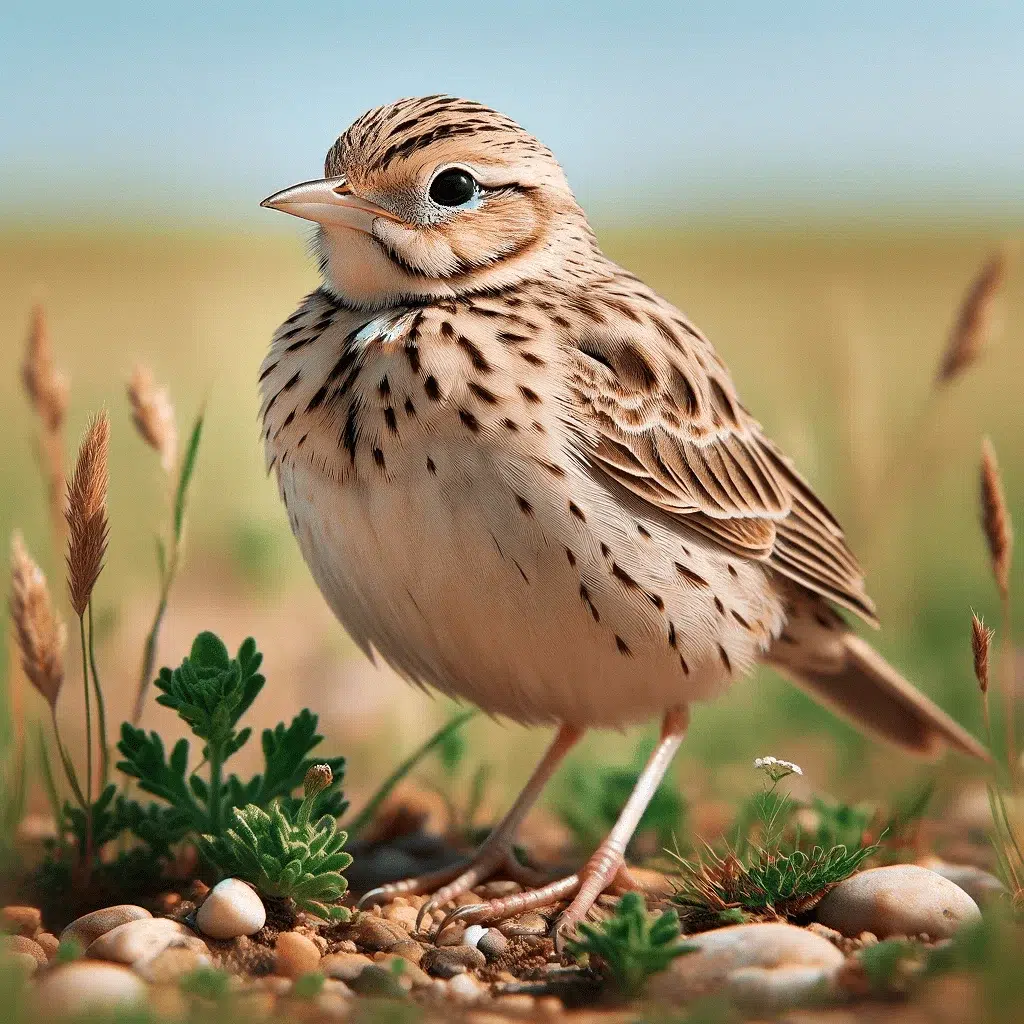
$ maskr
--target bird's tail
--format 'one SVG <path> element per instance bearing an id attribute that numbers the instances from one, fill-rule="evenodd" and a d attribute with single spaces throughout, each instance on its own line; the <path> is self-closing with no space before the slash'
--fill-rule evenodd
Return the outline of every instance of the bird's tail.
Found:
<path id="1" fill-rule="evenodd" d="M 786 630 L 770 651 L 768 660 L 811 696 L 862 729 L 921 757 L 935 757 L 948 747 L 977 758 L 991 761 L 991 755 L 979 741 L 898 673 L 876 650 L 848 629 L 830 607 L 816 599 L 790 617 Z"/>

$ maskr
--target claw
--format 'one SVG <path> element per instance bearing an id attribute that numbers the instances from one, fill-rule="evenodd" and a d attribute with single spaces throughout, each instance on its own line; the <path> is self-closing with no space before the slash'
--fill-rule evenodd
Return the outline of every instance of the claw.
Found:
<path id="1" fill-rule="evenodd" d="M 356 910 L 362 910 L 375 903 L 384 901 L 381 897 L 386 899 L 390 894 L 390 889 L 388 885 L 383 885 L 368 891 L 359 899 L 356 905 Z"/>
<path id="2" fill-rule="evenodd" d="M 452 924 L 465 920 L 476 913 L 486 912 L 489 904 L 483 903 L 475 903 L 456 908 L 448 913 L 443 919 L 435 931 L 433 937 L 434 944 L 436 945 L 443 931 Z M 479 923 L 477 920 L 469 923 Z M 485 920 L 485 916 L 479 920 Z"/>

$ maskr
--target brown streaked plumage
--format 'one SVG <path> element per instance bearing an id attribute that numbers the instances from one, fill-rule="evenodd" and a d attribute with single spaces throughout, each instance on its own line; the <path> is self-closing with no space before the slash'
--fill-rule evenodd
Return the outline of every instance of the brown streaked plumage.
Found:
<path id="1" fill-rule="evenodd" d="M 875 621 L 861 571 L 836 520 L 740 402 L 727 369 L 707 339 L 672 305 L 604 256 L 552 153 L 511 120 L 477 103 L 436 95 L 380 107 L 357 120 L 328 153 L 325 178 L 283 191 L 264 203 L 316 222 L 324 282 L 279 329 L 261 373 L 265 450 L 305 558 L 331 607 L 366 653 L 378 652 L 406 677 L 518 721 L 560 725 L 551 748 L 515 805 L 465 869 L 395 884 L 369 898 L 416 890 L 435 892 L 428 906 L 443 904 L 497 871 L 531 882 L 509 853 L 515 830 L 559 761 L 585 729 L 663 716 L 663 736 L 615 827 L 582 871 L 536 890 L 457 912 L 467 920 L 483 920 L 570 898 L 561 929 L 574 927 L 604 888 L 632 884 L 622 862 L 625 845 L 686 730 L 688 704 L 715 696 L 759 661 L 768 661 L 866 728 L 921 754 L 949 745 L 983 758 L 984 749 L 851 632 L 833 604 Z"/>

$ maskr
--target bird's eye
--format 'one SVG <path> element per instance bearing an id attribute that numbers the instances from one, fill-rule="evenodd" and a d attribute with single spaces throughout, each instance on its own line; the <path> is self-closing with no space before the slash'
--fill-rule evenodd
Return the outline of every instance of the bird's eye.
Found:
<path id="1" fill-rule="evenodd" d="M 477 184 L 473 177 L 465 170 L 458 168 L 450 168 L 439 173 L 432 181 L 429 191 L 430 198 L 439 205 L 446 207 L 457 207 L 463 205 L 473 198 L 477 190 Z"/>

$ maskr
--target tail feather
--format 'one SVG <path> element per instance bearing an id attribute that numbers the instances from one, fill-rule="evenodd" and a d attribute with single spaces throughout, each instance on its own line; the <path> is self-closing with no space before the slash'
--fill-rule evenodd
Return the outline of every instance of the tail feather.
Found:
<path id="1" fill-rule="evenodd" d="M 806 630 L 797 643 L 777 644 L 771 653 L 771 662 L 811 696 L 860 728 L 915 754 L 929 758 L 936 757 L 947 747 L 986 761 L 992 756 L 978 740 L 905 679 L 871 646 L 853 633 L 822 624 L 820 642 L 809 647 L 812 630 Z"/>

